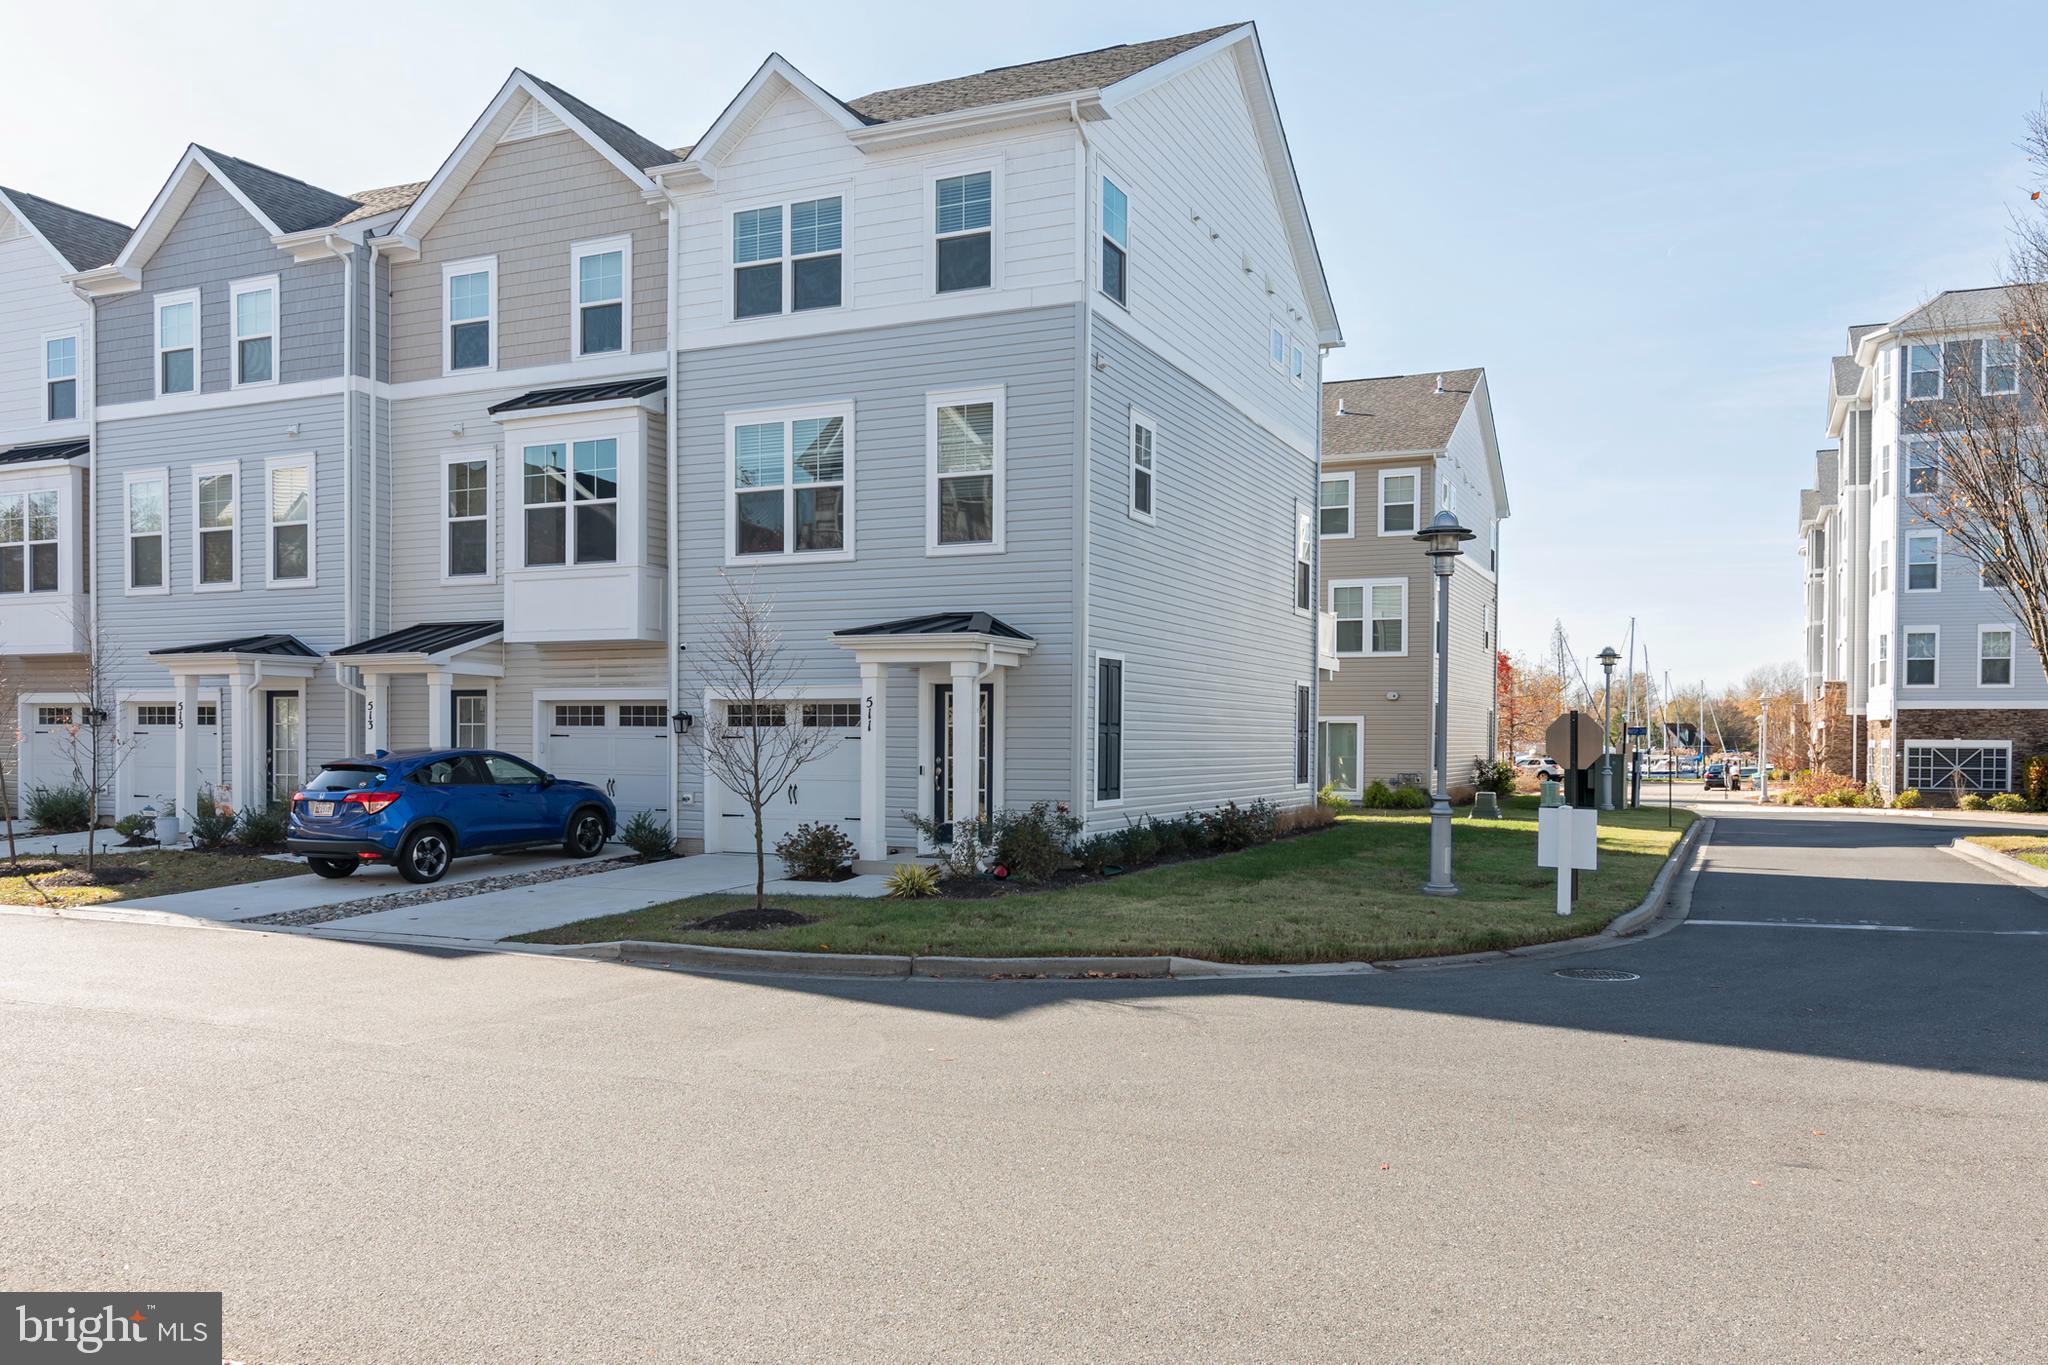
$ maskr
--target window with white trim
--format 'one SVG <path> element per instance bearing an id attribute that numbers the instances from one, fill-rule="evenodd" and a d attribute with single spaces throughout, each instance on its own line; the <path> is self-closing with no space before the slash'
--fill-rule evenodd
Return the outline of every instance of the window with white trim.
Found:
<path id="1" fill-rule="evenodd" d="M 1983 343 L 1981 389 L 1984 395 L 2015 394 L 2018 390 L 2019 352 L 2017 342 L 2009 338 L 1990 338 Z"/>
<path id="2" fill-rule="evenodd" d="M 1942 348 L 1940 344 L 1915 344 L 1908 349 L 1905 397 L 1909 402 L 1941 398 L 1943 393 Z"/>
<path id="3" fill-rule="evenodd" d="M 132 472 L 124 476 L 127 588 L 131 592 L 167 592 L 167 476 L 161 471 L 146 472 Z"/>
<path id="4" fill-rule="evenodd" d="M 729 512 L 729 554 L 734 558 L 843 553 L 848 549 L 851 478 L 850 422 L 846 410 L 802 409 L 732 421 L 728 426 Z"/>
<path id="5" fill-rule="evenodd" d="M 44 404 L 45 420 L 54 422 L 72 420 L 78 417 L 78 355 L 80 338 L 76 333 L 46 338 L 44 342 Z"/>
<path id="6" fill-rule="evenodd" d="M 56 592 L 59 588 L 60 568 L 58 494 L 52 489 L 0 495 L 0 594 Z"/>
<path id="7" fill-rule="evenodd" d="M 1887 443 L 1881 446 L 1877 495 L 1879 498 L 1889 496 L 1891 483 L 1891 445 Z"/>
<path id="8" fill-rule="evenodd" d="M 930 395 L 927 408 L 928 474 L 928 554 L 1002 550 L 1004 542 L 1004 396 L 1000 390 Z"/>
<path id="9" fill-rule="evenodd" d="M 522 451 L 525 566 L 538 567 L 617 562 L 618 440 L 610 437 L 596 439 L 526 445 Z"/>
<path id="10" fill-rule="evenodd" d="M 1935 687 L 1938 682 L 1938 630 L 1915 630 L 1905 632 L 1901 683 L 1907 687 Z"/>
<path id="11" fill-rule="evenodd" d="M 1355 495 L 1355 475 L 1350 472 L 1340 474 L 1325 475 L 1320 479 L 1319 496 L 1319 535 L 1326 539 L 1352 538 Z"/>
<path id="12" fill-rule="evenodd" d="M 1270 326 L 1269 347 L 1269 362 L 1275 370 L 1285 373 L 1287 363 L 1288 339 L 1286 332 L 1277 323 Z"/>
<path id="13" fill-rule="evenodd" d="M 1980 626 L 1978 634 L 1979 687 L 2007 687 L 2013 685 L 2014 631 L 2010 626 Z"/>
<path id="14" fill-rule="evenodd" d="M 619 353 L 627 350 L 630 330 L 631 239 L 619 238 L 598 242 L 574 244 L 571 249 L 574 296 L 574 355 L 578 357 Z"/>
<path id="15" fill-rule="evenodd" d="M 176 725 L 177 708 L 175 703 L 142 703 L 135 706 L 135 724 L 139 727 L 171 727 Z"/>
<path id="16" fill-rule="evenodd" d="M 232 387 L 260 386 L 277 382 L 278 314 L 278 276 L 231 282 L 229 308 L 233 373 Z"/>
<path id="17" fill-rule="evenodd" d="M 1379 475 L 1379 535 L 1412 535 L 1417 529 L 1419 494 L 1419 472 L 1413 469 L 1381 471 Z"/>
<path id="18" fill-rule="evenodd" d="M 733 306 L 735 319 L 839 307 L 843 296 L 843 199 L 837 195 L 787 204 L 787 237 L 784 232 L 785 205 L 777 204 L 739 211 L 733 215 Z"/>
<path id="19" fill-rule="evenodd" d="M 993 172 L 987 170 L 938 178 L 934 183 L 934 288 L 938 294 L 991 287 L 993 283 Z"/>
<path id="20" fill-rule="evenodd" d="M 195 588 L 202 590 L 231 588 L 239 585 L 239 531 L 236 507 L 238 492 L 238 467 L 233 464 L 196 467 L 193 472 L 195 553 L 193 557 Z"/>
<path id="21" fill-rule="evenodd" d="M 1907 554 L 1905 590 L 1909 592 L 1927 592 L 1938 591 L 1940 584 L 1940 569 L 1939 536 L 1935 533 L 1918 533 L 1907 536 Z"/>
<path id="22" fill-rule="evenodd" d="M 1908 741 L 1904 746 L 1905 786 L 1917 790 L 1950 793 L 1995 793 L 2011 790 L 2011 751 L 2009 743 Z"/>
<path id="23" fill-rule="evenodd" d="M 200 336 L 199 295 L 195 289 L 155 296 L 154 303 L 156 392 L 159 396 L 196 392 L 198 385 L 198 363 Z"/>
<path id="24" fill-rule="evenodd" d="M 481 259 L 443 264 L 444 324 L 444 369 L 449 372 L 495 368 L 496 258 Z"/>
<path id="25" fill-rule="evenodd" d="M 1101 276 L 1100 287 L 1103 293 L 1121 305 L 1127 305 L 1128 241 L 1128 196 L 1111 180 L 1106 176 L 1102 180 L 1101 224 Z"/>
<path id="26" fill-rule="evenodd" d="M 1318 721 L 1319 752 L 1321 761 L 1320 774 L 1325 784 L 1333 785 L 1340 793 L 1355 796 L 1361 792 L 1363 733 L 1362 719 L 1354 717 Z"/>
<path id="27" fill-rule="evenodd" d="M 1129 513 L 1133 518 L 1148 523 L 1155 522 L 1154 498 L 1155 494 L 1157 429 L 1150 419 L 1133 410 L 1130 420 L 1129 447 Z"/>
<path id="28" fill-rule="evenodd" d="M 1892 557 L 1888 540 L 1879 542 L 1877 564 L 1874 570 L 1873 592 L 1887 592 L 1891 591 Z"/>
<path id="29" fill-rule="evenodd" d="M 1889 634 L 1882 633 L 1877 637 L 1875 654 L 1871 663 L 1871 682 L 1873 686 L 1885 686 L 1889 677 L 1888 668 Z"/>
<path id="30" fill-rule="evenodd" d="M 1314 574 L 1312 554 L 1313 525 L 1308 512 L 1298 500 L 1295 505 L 1297 527 L 1296 531 L 1294 571 L 1294 608 L 1298 613 L 1307 614 L 1311 612 L 1314 600 Z"/>
<path id="31" fill-rule="evenodd" d="M 445 501 L 443 575 L 447 579 L 491 577 L 492 571 L 493 539 L 492 516 L 493 509 L 492 460 L 487 456 L 457 455 L 444 457 L 444 489 Z"/>
<path id="32" fill-rule="evenodd" d="M 310 457 L 294 456 L 267 461 L 268 499 L 268 581 L 271 586 L 309 586 L 315 581 L 313 526 L 314 486 L 314 466 Z"/>
<path id="33" fill-rule="evenodd" d="M 1932 495 L 1939 492 L 1941 465 L 1938 443 L 1934 439 L 1920 438 L 1908 440 L 1905 445 L 1905 491 L 1910 495 Z"/>
<path id="34" fill-rule="evenodd" d="M 1292 380 L 1298 386 L 1303 386 L 1306 381 L 1306 353 L 1303 347 L 1297 343 L 1290 341 L 1290 354 L 1289 369 Z"/>

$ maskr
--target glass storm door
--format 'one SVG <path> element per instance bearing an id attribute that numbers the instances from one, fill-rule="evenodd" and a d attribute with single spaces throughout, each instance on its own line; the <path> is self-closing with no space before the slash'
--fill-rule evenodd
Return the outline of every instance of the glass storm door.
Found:
<path id="1" fill-rule="evenodd" d="M 949 758 L 954 727 L 953 688 L 949 682 L 934 686 L 933 817 L 941 823 L 950 823 L 955 816 Z M 993 683 L 983 683 L 981 689 L 979 760 L 980 817 L 985 817 L 993 808 L 992 785 L 993 761 Z"/>
<path id="2" fill-rule="evenodd" d="M 286 803 L 302 784 L 301 747 L 301 696 L 295 692 L 267 692 L 266 763 L 268 800 L 272 805 Z"/>

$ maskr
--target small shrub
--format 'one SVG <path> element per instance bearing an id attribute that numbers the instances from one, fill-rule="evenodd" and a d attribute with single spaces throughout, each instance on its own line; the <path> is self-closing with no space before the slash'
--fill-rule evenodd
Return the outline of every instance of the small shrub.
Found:
<path id="1" fill-rule="evenodd" d="M 1492 790 L 1501 800 L 1513 796 L 1516 792 L 1518 771 L 1511 762 L 1478 758 L 1474 762 L 1474 786 L 1479 790 Z"/>
<path id="2" fill-rule="evenodd" d="M 2035 811 L 2048 811 L 2048 754 L 2029 757 L 2023 767 L 2019 794 L 2023 797 L 2028 809 Z"/>
<path id="3" fill-rule="evenodd" d="M 1128 867 L 1141 867 L 1157 861 L 1161 853 L 1162 841 L 1156 829 L 1143 817 L 1134 822 L 1127 821 L 1127 828 L 1116 836 L 1121 844 L 1124 865 Z"/>
<path id="4" fill-rule="evenodd" d="M 1394 790 L 1381 780 L 1375 779 L 1361 792 L 1360 805 L 1367 809 L 1394 809 Z"/>
<path id="5" fill-rule="evenodd" d="M 907 863 L 896 866 L 886 878 L 885 885 L 887 897 L 895 899 L 918 899 L 934 897 L 940 894 L 940 880 L 935 870 L 923 864 Z"/>
<path id="6" fill-rule="evenodd" d="M 133 842 L 147 841 L 155 835 L 156 815 L 138 812 L 123 817 L 115 822 L 114 830 L 126 840 Z"/>
<path id="7" fill-rule="evenodd" d="M 2029 809 L 2029 803 L 2026 797 L 2017 793 L 2000 793 L 1990 797 L 1986 803 L 1991 810 L 2003 813 L 2023 813 Z"/>
<path id="8" fill-rule="evenodd" d="M 251 806 L 244 809 L 234 827 L 234 837 L 241 843 L 253 849 L 270 850 L 282 847 L 286 837 L 286 816 L 283 806 L 275 805 L 266 807 Z"/>
<path id="9" fill-rule="evenodd" d="M 1087 874 L 1100 876 L 1108 867 L 1119 863 L 1121 854 L 1121 839 L 1118 835 L 1099 834 L 1076 840 L 1072 847 L 1071 855 L 1078 866 Z"/>
<path id="10" fill-rule="evenodd" d="M 1201 818 L 1191 814 L 1160 821 L 1155 819 L 1151 826 L 1159 841 L 1158 856 L 1162 858 L 1188 856 L 1202 853 L 1207 850 L 1207 838 Z"/>
<path id="11" fill-rule="evenodd" d="M 1351 809 L 1352 801 L 1340 792 L 1334 781 L 1324 783 L 1317 795 L 1317 804 L 1334 812 L 1339 812 Z"/>
<path id="12" fill-rule="evenodd" d="M 1901 791 L 1893 798 L 1892 805 L 1894 809 L 1913 809 L 1922 806 L 1922 794 L 1916 789 L 1908 788 Z"/>
<path id="13" fill-rule="evenodd" d="M 618 832 L 618 840 L 644 858 L 653 859 L 669 855 L 673 850 L 673 835 L 669 825 L 644 810 L 635 814 Z"/>
<path id="14" fill-rule="evenodd" d="M 202 850 L 219 848 L 231 838 L 235 832 L 236 818 L 233 808 L 220 802 L 211 788 L 205 788 L 198 794 L 191 820 L 189 834 L 193 847 Z"/>
<path id="15" fill-rule="evenodd" d="M 1958 802 L 1958 808 L 1965 811 L 1983 811 L 1990 808 L 1990 802 L 1982 795 L 1974 792 L 1963 795 Z"/>
<path id="16" fill-rule="evenodd" d="M 840 869 L 853 859 L 855 851 L 852 841 L 835 825 L 822 822 L 803 823 L 777 842 L 775 852 L 784 863 L 786 875 L 795 879 L 824 881 L 832 879 Z"/>
<path id="17" fill-rule="evenodd" d="M 86 830 L 93 824 L 91 794 L 82 785 L 66 784 L 53 787 L 35 786 L 28 792 L 26 806 L 29 818 L 35 826 L 57 832 L 74 832 Z"/>
<path id="18" fill-rule="evenodd" d="M 1276 823 L 1277 833 L 1281 835 L 1301 834 L 1334 826 L 1337 820 L 1334 812 L 1318 803 L 1310 803 L 1289 808 L 1280 812 Z"/>
<path id="19" fill-rule="evenodd" d="M 1072 815 L 1066 804 L 1041 801 L 1022 811 L 1007 809 L 997 812 L 989 826 L 994 862 L 1004 867 L 1010 876 L 1027 883 L 1052 877 L 1066 863 L 1071 843 L 1082 827 L 1082 822 Z"/>
<path id="20" fill-rule="evenodd" d="M 1420 787 L 1402 786 L 1392 790 L 1390 805 L 1392 809 L 1407 810 L 1418 810 L 1427 809 L 1430 804 L 1430 798 Z"/>
<path id="21" fill-rule="evenodd" d="M 1243 808 L 1233 801 L 1203 816 L 1209 846 L 1219 852 L 1236 851 L 1270 842 L 1276 835 L 1277 810 L 1268 802 L 1259 798 Z"/>

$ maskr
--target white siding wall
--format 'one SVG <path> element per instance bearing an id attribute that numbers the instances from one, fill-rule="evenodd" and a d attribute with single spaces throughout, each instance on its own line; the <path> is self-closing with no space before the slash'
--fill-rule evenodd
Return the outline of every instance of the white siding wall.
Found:
<path id="1" fill-rule="evenodd" d="M 47 250 L 0 209 L 0 447 L 82 436 L 87 432 L 87 307 L 58 277 L 65 270 Z M 66 423 L 46 423 L 43 385 L 44 335 L 62 330 L 79 333 L 79 420 Z"/>

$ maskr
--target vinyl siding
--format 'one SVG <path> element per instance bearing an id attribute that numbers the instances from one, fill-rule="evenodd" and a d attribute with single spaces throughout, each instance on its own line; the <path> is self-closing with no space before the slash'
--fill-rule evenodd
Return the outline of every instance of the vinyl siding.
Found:
<path id="1" fill-rule="evenodd" d="M 1293 610 L 1297 511 L 1315 507 L 1316 462 L 1268 435 L 1210 391 L 1098 317 L 1092 346 L 1109 364 L 1092 376 L 1089 471 L 1088 646 L 1091 654 L 1124 654 L 1123 804 L 1089 814 L 1092 828 L 1118 827 L 1140 812 L 1164 814 L 1262 798 L 1284 805 L 1301 804 L 1311 793 L 1293 782 L 1295 685 L 1316 679 L 1315 621 Z M 1129 515 L 1129 419 L 1134 406 L 1157 422 L 1155 524 L 1146 525 Z M 1094 795 L 1094 661 L 1090 658 L 1086 715 L 1088 796 Z"/>
<path id="2" fill-rule="evenodd" d="M 14 225 L 0 209 L 0 447 L 84 436 L 88 430 L 90 366 L 87 306 L 59 279 L 68 266 L 60 266 L 40 242 Z M 52 332 L 77 332 L 79 378 L 77 420 L 55 423 L 45 421 L 44 336 Z"/>

